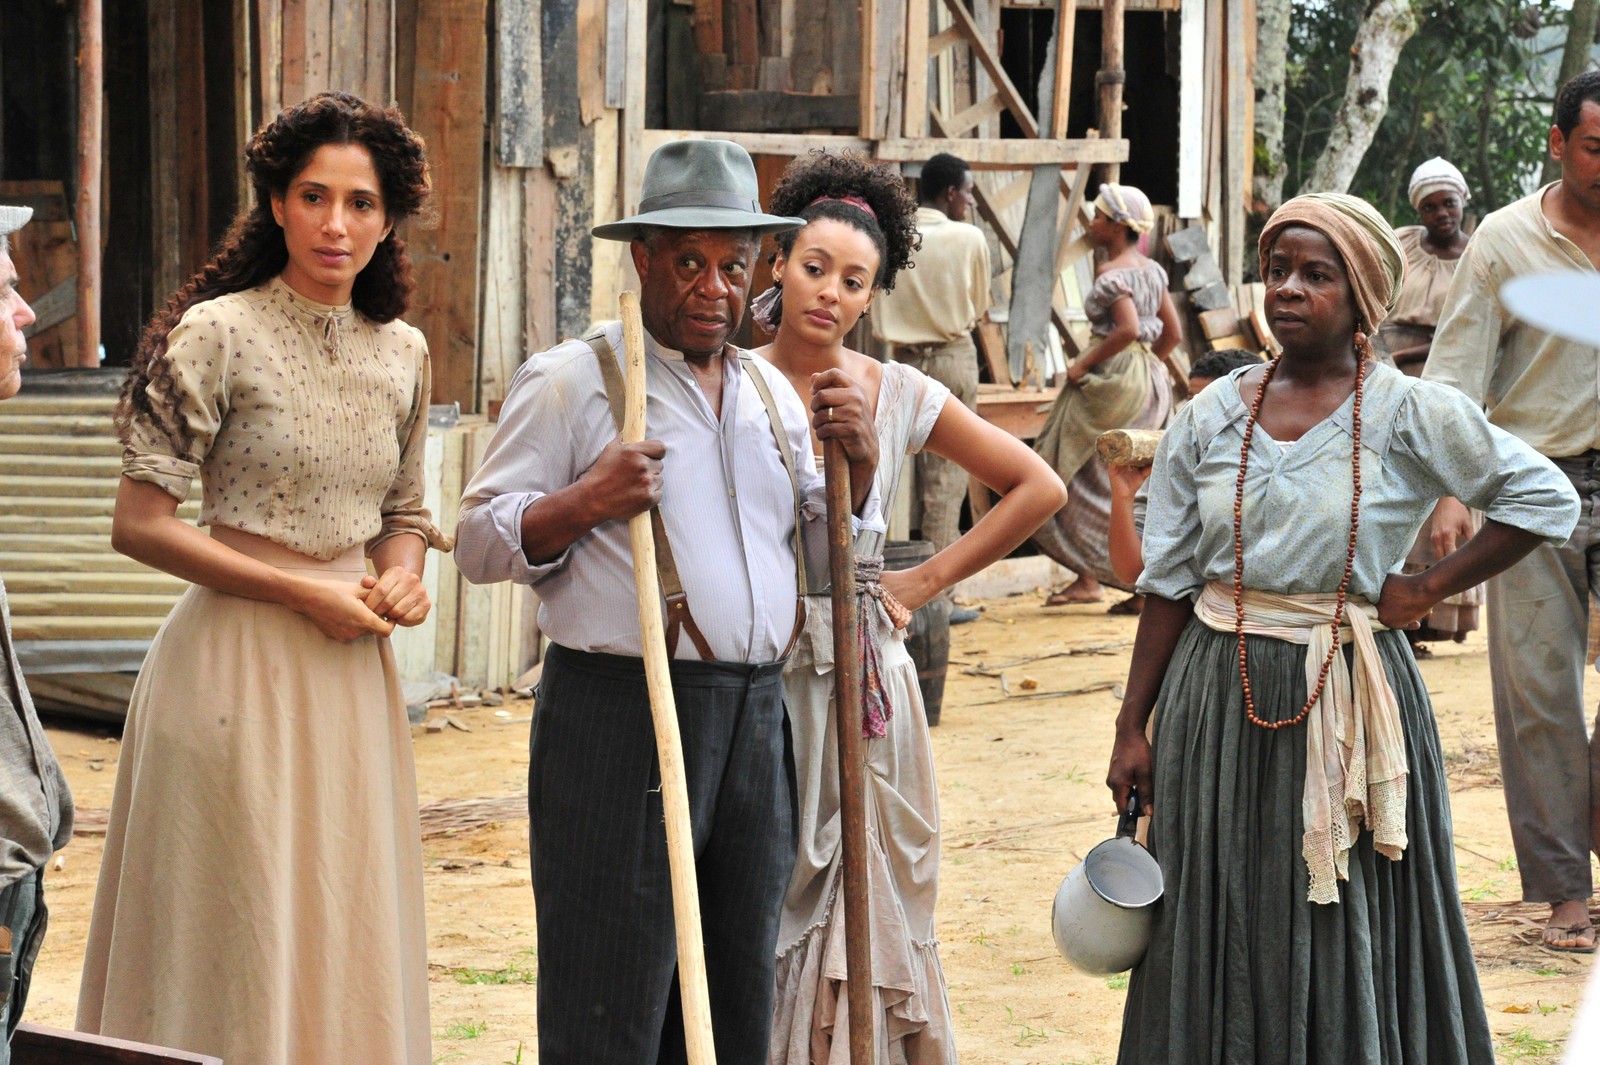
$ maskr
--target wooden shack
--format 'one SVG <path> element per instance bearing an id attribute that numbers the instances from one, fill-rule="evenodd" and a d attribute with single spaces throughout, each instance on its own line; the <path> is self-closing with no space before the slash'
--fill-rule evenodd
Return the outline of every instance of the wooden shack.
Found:
<path id="1" fill-rule="evenodd" d="M 116 376 L 153 308 L 207 258 L 245 194 L 240 150 L 250 131 L 286 103 L 332 88 L 398 104 L 430 145 L 435 221 L 405 233 L 416 263 L 417 292 L 409 319 L 429 337 L 437 402 L 460 412 L 441 415 L 431 456 L 435 497 L 446 523 L 514 373 L 525 357 L 614 314 L 617 293 L 632 280 L 622 245 L 591 240 L 590 227 L 632 210 L 647 154 L 671 138 L 721 135 L 749 147 L 769 188 L 789 157 L 815 149 L 851 150 L 916 169 L 933 152 L 952 150 L 980 169 L 981 217 L 995 239 L 997 306 L 1011 304 L 1011 266 L 1019 247 L 1047 229 L 1048 325 L 1067 351 L 1082 338 L 1074 302 L 1088 264 L 1082 209 L 1106 171 L 1146 189 L 1173 219 L 1204 224 L 1225 276 L 1239 278 L 1250 161 L 1254 0 L 374 0 L 83 0 L 7 0 L 0 7 L 0 202 L 32 202 L 40 212 L 15 248 L 26 296 L 43 307 L 29 378 L 68 366 Z M 408 670 L 449 672 L 479 685 L 502 685 L 537 653 L 528 594 L 465 587 L 447 561 L 436 567 L 437 631 L 409 636 Z M 107 425 L 85 426 L 105 401 L 62 407 L 70 433 L 40 421 L 37 443 L 10 433 L 24 457 L 67 435 L 99 432 L 92 472 L 65 453 L 51 466 L 87 494 L 86 477 L 114 481 Z M 107 614 L 105 575 L 38 604 L 59 623 L 41 627 L 81 650 L 98 637 L 70 620 Z M 22 524 L 61 513 L 65 489 L 0 459 L 10 517 Z M 102 538 L 105 514 L 84 503 L 62 536 Z M 0 561 L 0 572 L 51 571 L 49 542 L 35 559 Z M 1055 188 L 1048 210 L 1026 207 L 1038 173 Z M 135 642 L 160 619 L 151 601 L 143 624 L 112 627 Z M 1027 368 L 995 364 L 1004 391 Z M 81 540 L 108 567 L 107 545 Z"/>

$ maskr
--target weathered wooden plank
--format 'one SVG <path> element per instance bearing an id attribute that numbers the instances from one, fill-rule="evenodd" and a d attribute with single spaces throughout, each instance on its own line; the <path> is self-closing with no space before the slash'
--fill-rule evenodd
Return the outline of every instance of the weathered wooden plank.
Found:
<path id="1" fill-rule="evenodd" d="M 596 121 L 605 107 L 605 80 L 597 75 L 596 62 L 602 54 L 605 32 L 606 0 L 577 0 L 576 12 L 577 53 L 583 66 L 577 78 L 566 87 L 568 92 L 576 90 L 582 120 L 586 125 Z"/>
<path id="2" fill-rule="evenodd" d="M 905 61 L 905 95 L 903 132 L 906 137 L 926 137 L 928 128 L 928 87 L 930 16 L 929 0 L 906 0 Z M 961 128 L 963 133 L 970 126 Z"/>
<path id="3" fill-rule="evenodd" d="M 1204 17 L 1206 0 L 1182 0 L 1180 19 L 1178 184 L 1177 213 L 1181 218 L 1194 219 L 1200 216 L 1204 165 L 1203 158 L 1204 124 Z"/>
<path id="4" fill-rule="evenodd" d="M 382 0 L 340 0 L 330 4 L 330 11 L 327 50 L 329 75 L 328 88 L 352 93 L 366 99 L 372 99 L 371 89 L 366 80 L 367 72 L 366 54 L 368 49 L 366 10 L 368 5 L 382 2 Z"/>
<path id="5" fill-rule="evenodd" d="M 759 19 L 756 0 L 728 0 L 729 25 L 732 39 L 728 41 L 729 73 L 729 87 L 739 89 L 755 88 L 756 72 L 760 57 L 759 38 Z"/>
<path id="6" fill-rule="evenodd" d="M 877 52 L 877 29 L 879 0 L 860 0 L 859 31 L 860 50 L 858 58 L 860 65 L 858 72 L 860 98 L 860 132 L 866 137 L 876 137 L 882 135 L 877 124 L 877 81 L 874 70 Z M 835 56 L 841 58 L 840 37 L 836 32 Z M 835 71 L 841 70 L 842 64 L 836 63 Z"/>
<path id="7" fill-rule="evenodd" d="M 752 89 L 703 93 L 700 99 L 699 114 L 702 124 L 718 128 L 746 132 L 771 132 L 853 128 L 859 114 L 859 101 L 856 95 L 823 95 L 787 92 L 767 92 Z"/>
<path id="8" fill-rule="evenodd" d="M 363 77 L 363 96 L 370 101 L 387 106 L 395 101 L 393 62 L 394 16 L 394 4 L 389 0 L 366 0 L 365 38 L 366 42 L 365 69 Z"/>
<path id="9" fill-rule="evenodd" d="M 178 175 L 180 155 L 177 125 L 170 117 L 184 112 L 178 95 L 177 0 L 150 0 L 148 7 L 149 29 L 149 65 L 150 119 L 152 284 L 157 304 L 162 304 L 181 282 L 181 201 Z M 191 115 L 184 124 L 192 128 L 204 126 Z"/>
<path id="10" fill-rule="evenodd" d="M 24 337 L 30 339 L 51 329 L 76 315 L 78 304 L 78 292 L 77 277 L 73 276 L 54 285 L 42 295 L 28 301 L 35 315 L 35 321 L 23 330 Z"/>
<path id="11" fill-rule="evenodd" d="M 592 127 L 583 122 L 572 85 L 589 73 L 578 50 L 577 13 L 579 0 L 543 0 L 543 56 L 546 156 L 557 182 L 556 235 L 554 258 L 556 271 L 557 331 L 564 336 L 580 336 L 590 323 L 591 259 L 593 240 L 589 232 L 596 220 L 594 193 L 594 136 Z"/>
<path id="12" fill-rule="evenodd" d="M 544 157 L 544 119 L 542 61 L 542 32 L 539 0 L 497 0 L 495 131 L 497 159 L 502 166 L 527 168 L 543 166 Z M 608 80 L 611 67 L 608 55 Z"/>
<path id="13" fill-rule="evenodd" d="M 1077 0 L 1058 0 L 1055 33 L 1055 62 L 1053 86 L 1053 101 L 1049 126 L 1051 138 L 1065 138 L 1067 134 L 1077 7 Z"/>
<path id="14" fill-rule="evenodd" d="M 284 18 L 284 0 L 255 0 L 256 30 L 255 38 L 260 49 L 255 66 L 257 77 L 254 103 L 253 122 L 258 125 L 269 120 L 281 110 L 283 98 L 283 80 L 285 59 L 283 52 Z"/>
<path id="15" fill-rule="evenodd" d="M 942 151 L 957 154 L 975 169 L 1014 169 L 1050 164 L 1065 167 L 1126 160 L 1128 148 L 1127 140 L 1076 139 L 1066 140 L 1009 139 L 1002 140 L 939 137 L 894 139 L 880 142 L 875 153 L 879 159 L 898 161 L 920 161 Z"/>
<path id="16" fill-rule="evenodd" d="M 693 0 L 694 14 L 693 26 L 696 51 L 702 56 L 717 54 L 725 54 L 722 0 Z"/>
<path id="17" fill-rule="evenodd" d="M 249 204 L 250 187 L 241 149 L 248 141 L 254 129 L 254 115 L 257 104 L 255 97 L 256 88 L 254 75 L 255 59 L 252 41 L 252 8 L 250 0 L 233 0 L 233 41 L 234 59 L 233 92 L 233 122 L 234 142 L 241 150 L 235 152 L 232 164 L 235 172 L 235 205 Z"/>
<path id="18" fill-rule="evenodd" d="M 525 354 L 531 354 L 553 347 L 560 339 L 556 314 L 555 232 L 557 213 L 557 181 L 547 168 L 539 167 L 524 172 L 524 201 L 525 207 L 523 329 Z"/>
<path id="19" fill-rule="evenodd" d="M 210 104 L 206 90 L 202 0 L 178 0 L 175 21 L 179 29 L 176 56 L 175 88 L 178 106 L 168 115 L 158 116 L 157 122 L 169 121 L 170 114 L 182 114 L 186 120 L 177 123 L 176 147 L 180 164 L 177 168 L 179 192 L 179 284 L 199 269 L 209 257 L 211 241 L 210 210 L 210 163 L 207 136 L 208 121 L 205 113 Z M 159 292 L 157 299 L 164 301 L 169 292 Z"/>
<path id="20" fill-rule="evenodd" d="M 281 23 L 281 104 L 286 107 L 299 102 L 307 97 L 308 76 L 307 61 L 308 7 L 315 4 L 320 0 L 282 0 Z"/>
<path id="21" fill-rule="evenodd" d="M 337 87 L 334 82 L 333 47 L 334 39 L 332 0 L 305 0 L 305 81 L 304 94 L 308 96 Z M 339 6 L 349 7 L 348 0 Z"/>
<path id="22" fill-rule="evenodd" d="M 643 0 L 631 0 L 630 15 L 625 43 L 625 79 L 624 108 L 620 116 L 618 191 L 619 206 L 624 215 L 632 212 L 638 201 L 647 156 L 643 136 L 646 120 L 646 76 L 648 43 L 646 29 L 645 6 Z"/>
<path id="23" fill-rule="evenodd" d="M 428 143 L 434 184 L 431 202 L 438 217 L 437 227 L 408 232 L 415 264 L 416 287 L 409 319 L 426 335 L 432 355 L 434 402 L 459 402 L 465 411 L 477 410 L 479 242 L 482 230 L 483 146 L 486 106 L 487 0 L 435 0 L 418 23 L 411 123 Z"/>
<path id="24" fill-rule="evenodd" d="M 481 361 L 479 379 L 479 398 L 483 405 L 504 399 L 512 377 L 523 360 L 524 231 L 525 225 L 523 171 L 496 165 L 489 167 L 486 210 L 481 329 Z"/>
<path id="25" fill-rule="evenodd" d="M 627 35 L 630 12 L 633 7 L 631 0 L 606 0 L 605 22 L 604 77 L 604 107 L 611 109 L 619 109 L 625 106 L 627 61 Z"/>

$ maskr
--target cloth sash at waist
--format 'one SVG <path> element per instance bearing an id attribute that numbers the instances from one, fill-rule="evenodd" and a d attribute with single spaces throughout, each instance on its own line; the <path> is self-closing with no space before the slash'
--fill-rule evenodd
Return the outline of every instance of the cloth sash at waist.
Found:
<path id="1" fill-rule="evenodd" d="M 1303 854 L 1310 870 L 1309 902 L 1337 903 L 1337 880 L 1348 880 L 1348 853 L 1363 824 L 1373 833 L 1374 850 L 1392 860 L 1400 860 L 1407 843 L 1405 816 L 1408 765 L 1397 700 L 1383 667 L 1373 633 L 1382 628 L 1374 605 L 1353 598 L 1346 601 L 1345 624 L 1339 631 L 1341 646 L 1354 646 L 1351 664 L 1342 653 L 1334 656 L 1325 687 L 1305 721 L 1307 753 L 1303 798 Z M 1306 645 L 1307 695 L 1315 689 L 1320 669 L 1332 645 L 1337 597 L 1331 594 L 1290 595 L 1247 589 L 1244 594 L 1244 632 Z M 1194 612 L 1202 623 L 1219 632 L 1235 632 L 1237 615 L 1231 585 L 1211 581 L 1202 592 Z M 1300 707 L 1257 708 L 1261 715 L 1277 709 L 1281 718 L 1295 715 Z"/>

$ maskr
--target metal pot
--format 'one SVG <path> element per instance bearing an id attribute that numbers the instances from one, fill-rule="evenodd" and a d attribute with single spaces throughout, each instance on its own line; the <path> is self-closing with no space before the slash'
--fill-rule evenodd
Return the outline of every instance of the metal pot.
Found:
<path id="1" fill-rule="evenodd" d="M 1127 809 L 1120 819 L 1116 836 L 1096 846 L 1064 879 L 1055 898 L 1052 916 L 1053 937 L 1059 951 L 1070 964 L 1086 974 L 1101 976 L 1127 971 L 1141 959 L 1149 943 L 1154 905 L 1163 894 L 1163 877 L 1157 860 L 1134 837 L 1140 807 L 1136 793 L 1130 793 Z"/>

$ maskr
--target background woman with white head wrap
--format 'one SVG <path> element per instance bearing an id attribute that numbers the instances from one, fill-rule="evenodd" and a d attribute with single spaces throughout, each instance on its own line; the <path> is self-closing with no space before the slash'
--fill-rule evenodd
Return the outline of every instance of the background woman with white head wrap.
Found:
<path id="1" fill-rule="evenodd" d="M 1405 277 L 1396 306 L 1375 340 L 1375 354 L 1412 376 L 1421 376 L 1455 266 L 1469 239 L 1461 229 L 1463 211 L 1470 194 L 1460 170 L 1437 156 L 1419 165 L 1413 173 L 1408 188 L 1409 198 L 1421 224 L 1395 230 L 1405 256 Z"/>
<path id="2" fill-rule="evenodd" d="M 1395 231 L 1405 255 L 1405 276 L 1394 311 L 1387 317 L 1374 342 L 1375 353 L 1408 375 L 1421 376 L 1447 292 L 1468 239 L 1460 226 L 1464 206 L 1470 195 L 1460 170 L 1438 156 L 1419 165 L 1410 177 L 1409 198 L 1422 223 Z M 1468 633 L 1477 629 L 1482 590 L 1476 587 L 1442 602 L 1419 629 L 1407 633 L 1417 654 L 1428 654 L 1424 641 L 1443 640 L 1462 642 Z M 1405 564 L 1405 573 L 1420 573 L 1436 562 L 1431 519 L 1420 531 Z"/>

